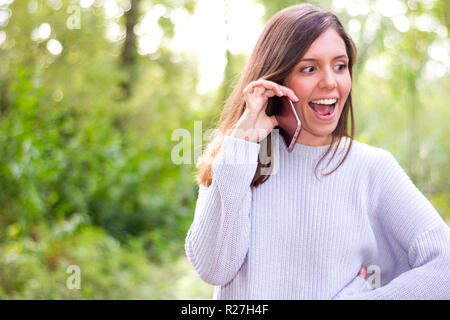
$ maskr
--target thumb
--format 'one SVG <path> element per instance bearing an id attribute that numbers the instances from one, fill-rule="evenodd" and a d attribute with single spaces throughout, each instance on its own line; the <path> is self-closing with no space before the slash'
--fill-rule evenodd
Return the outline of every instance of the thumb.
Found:
<path id="1" fill-rule="evenodd" d="M 274 127 L 278 125 L 278 121 L 277 121 L 275 116 L 273 115 L 269 117 L 271 118 L 271 119 L 274 126 Z"/>

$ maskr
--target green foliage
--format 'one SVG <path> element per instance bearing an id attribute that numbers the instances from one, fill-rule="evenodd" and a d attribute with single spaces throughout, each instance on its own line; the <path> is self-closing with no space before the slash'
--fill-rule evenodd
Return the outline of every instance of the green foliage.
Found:
<path id="1" fill-rule="evenodd" d="M 137 78 L 133 84 L 135 94 L 124 102 L 120 84 L 125 76 L 119 62 L 120 45 L 104 40 L 105 26 L 101 10 L 95 6 L 82 13 L 81 29 L 66 29 L 66 8 L 56 11 L 45 3 L 39 3 L 35 12 L 30 12 L 26 6 L 19 6 L 16 1 L 10 7 L 14 13 L 9 24 L 5 27 L 8 37 L 19 41 L 7 42 L 0 53 L 2 67 L 0 71 L 1 86 L 0 147 L 2 158 L 0 165 L 0 229 L 15 224 L 20 226 L 20 236 L 25 239 L 30 236 L 30 226 L 44 221 L 50 225 L 59 219 L 69 219 L 74 215 L 81 215 L 91 224 L 102 227 L 119 240 L 125 242 L 129 237 L 140 236 L 148 257 L 157 260 L 167 257 L 175 260 L 183 250 L 184 239 L 191 221 L 196 189 L 189 165 L 176 165 L 171 160 L 172 130 L 191 126 L 191 102 L 185 98 L 196 90 L 196 68 L 190 57 L 173 53 L 163 46 L 158 50 L 158 60 L 140 56 L 137 62 Z M 63 47 L 61 55 L 55 57 L 48 52 L 44 42 L 30 40 L 30 32 L 44 22 L 51 24 L 51 37 L 56 37 Z M 173 26 L 166 20 L 166 28 Z M 165 244 L 168 238 L 173 245 Z"/>
<path id="2" fill-rule="evenodd" d="M 120 240 L 124 240 L 128 236 L 148 233 L 148 244 L 160 251 L 164 245 L 158 242 L 161 236 L 182 240 L 187 230 L 194 193 L 189 173 L 185 169 L 162 159 L 170 159 L 170 152 L 153 140 L 136 146 L 129 133 L 113 125 L 117 118 L 104 112 L 101 108 L 91 114 L 80 114 L 63 104 L 44 103 L 44 90 L 33 88 L 28 72 L 23 68 L 19 73 L 16 81 L 12 83 L 11 108 L 0 122 L 1 134 L 0 146 L 3 157 L 0 167 L 2 173 L 0 199 L 3 205 L 1 217 L 3 225 L 18 223 L 26 236 L 30 226 L 43 220 L 50 222 L 58 218 L 67 218 L 76 213 L 87 216 L 92 223 L 103 227 Z M 192 186 L 178 191 L 183 183 Z M 166 137 L 162 142 L 171 143 Z M 161 255 L 155 252 L 154 257 Z"/>
<path id="3" fill-rule="evenodd" d="M 200 280 L 184 256 L 184 240 L 193 218 L 197 193 L 194 164 L 176 165 L 172 160 L 172 133 L 179 127 L 193 133 L 194 120 L 202 120 L 203 132 L 211 127 L 244 67 L 247 56 L 226 52 L 227 63 L 224 80 L 218 91 L 197 95 L 197 60 L 193 55 L 170 51 L 168 44 L 175 31 L 173 12 L 181 7 L 193 14 L 196 0 L 140 0 L 137 15 L 141 22 L 145 13 L 157 4 L 165 5 L 165 13 L 156 21 L 164 36 L 158 50 L 149 55 L 137 55 L 133 65 L 123 68 L 120 58 L 124 42 L 107 40 L 105 35 L 112 23 L 124 27 L 124 17 L 107 18 L 101 5 L 80 10 L 81 24 L 79 29 L 68 28 L 68 8 L 73 2 L 63 1 L 60 9 L 51 8 L 52 1 L 11 2 L 9 23 L 0 26 L 8 37 L 0 46 L 0 247 L 0 299 L 161 299 L 212 298 L 212 287 Z M 429 47 L 439 38 L 436 32 L 422 31 L 413 26 L 406 32 L 397 31 L 391 17 L 383 17 L 371 42 L 363 39 L 367 24 L 373 17 L 349 15 L 343 8 L 337 14 L 347 29 L 350 19 L 361 21 L 361 29 L 353 36 L 358 45 L 359 57 L 354 76 L 353 89 L 356 123 L 356 139 L 390 150 L 445 219 L 450 220 L 449 167 L 449 128 L 446 121 L 450 116 L 447 108 L 449 77 L 429 81 L 422 76 L 429 57 Z M 429 5 L 409 0 L 417 9 L 409 9 L 406 15 L 412 21 L 423 13 L 430 15 L 448 30 L 448 18 L 445 1 L 441 0 Z M 81 290 L 71 290 L 66 287 L 68 265 L 78 265 L 81 270 Z M 386 58 L 389 77 L 366 71 L 371 59 Z M 296 2 L 261 0 L 266 9 L 266 20 L 277 11 Z M 31 40 L 30 34 L 45 22 L 52 26 L 47 40 Z M 59 40 L 63 49 L 60 55 L 51 55 L 47 48 L 48 39 Z M 332 0 L 318 0 L 312 3 L 332 10 Z M 131 81 L 131 96 L 125 96 L 122 81 Z"/>
<path id="4" fill-rule="evenodd" d="M 0 246 L 0 299 L 184 299 L 186 295 L 196 298 L 212 298 L 212 287 L 205 285 L 196 286 L 196 281 L 200 281 L 193 273 L 187 261 L 180 260 L 176 264 L 166 260 L 163 267 L 148 260 L 145 250 L 139 239 L 133 238 L 124 244 L 111 237 L 100 228 L 88 226 L 78 216 L 68 220 L 61 220 L 50 228 L 44 223 L 33 226 L 33 237 L 25 240 L 18 237 L 20 227 L 16 224 L 10 225 L 6 238 Z M 75 274 L 67 268 L 74 265 L 80 268 L 80 289 L 70 287 L 71 277 Z"/>

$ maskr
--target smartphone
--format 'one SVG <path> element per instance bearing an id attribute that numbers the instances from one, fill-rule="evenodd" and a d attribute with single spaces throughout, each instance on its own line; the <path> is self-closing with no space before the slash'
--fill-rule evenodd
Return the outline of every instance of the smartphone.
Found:
<path id="1" fill-rule="evenodd" d="M 294 105 L 292 101 L 286 96 L 278 97 L 279 96 L 274 96 L 268 99 L 268 104 L 266 108 L 266 114 L 270 116 L 274 115 L 278 123 L 278 127 L 280 128 L 280 133 L 284 140 L 288 149 L 288 151 L 292 151 L 294 147 L 299 134 L 301 129 L 301 122 Z"/>

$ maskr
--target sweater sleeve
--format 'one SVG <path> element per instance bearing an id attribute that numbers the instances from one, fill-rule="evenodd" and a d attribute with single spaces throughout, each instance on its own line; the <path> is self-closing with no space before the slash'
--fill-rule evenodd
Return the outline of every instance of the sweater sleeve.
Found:
<path id="1" fill-rule="evenodd" d="M 352 284 L 353 288 L 346 289 L 335 299 L 380 299 L 384 300 L 397 299 L 407 300 L 418 299 L 450 299 L 450 232 L 449 228 L 434 207 L 417 188 L 390 152 L 385 152 L 380 164 L 378 174 L 379 179 L 378 186 L 374 191 L 374 201 L 375 213 L 389 241 L 393 242 L 394 246 L 405 253 L 409 263 L 410 269 L 402 273 L 384 286 L 370 290 L 367 286 L 363 285 L 364 279 L 356 277 Z"/>
<path id="2" fill-rule="evenodd" d="M 211 185 L 207 187 L 200 184 L 193 222 L 187 234 L 185 242 L 185 250 L 188 259 L 202 280 L 212 285 L 225 285 L 233 279 L 242 265 L 247 254 L 250 240 L 250 221 L 251 193 L 250 184 L 254 176 L 257 167 L 260 144 L 228 136 L 225 136 L 222 146 L 212 163 L 213 176 Z"/>

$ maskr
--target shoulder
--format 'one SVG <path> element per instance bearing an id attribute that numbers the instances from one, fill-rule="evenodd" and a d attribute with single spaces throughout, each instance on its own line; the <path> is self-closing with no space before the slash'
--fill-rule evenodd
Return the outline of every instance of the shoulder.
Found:
<path id="1" fill-rule="evenodd" d="M 395 157 L 389 150 L 362 142 L 353 139 L 351 151 L 353 161 L 364 168 L 369 177 L 377 177 L 384 176 L 387 174 L 399 173 L 404 171 Z"/>
<path id="2" fill-rule="evenodd" d="M 405 188 L 414 184 L 405 169 L 401 165 L 392 152 L 386 149 L 357 141 L 354 142 L 356 146 L 355 150 L 356 157 L 360 163 L 364 163 L 365 171 L 361 176 L 366 178 L 373 191 L 378 189 L 385 191 L 389 189 L 389 186 L 395 189 Z"/>
<path id="3" fill-rule="evenodd" d="M 385 149 L 378 147 L 353 139 L 352 144 L 351 151 L 353 156 L 356 160 L 360 161 L 364 159 L 372 164 L 381 164 L 390 162 L 395 159 L 391 152 Z"/>

